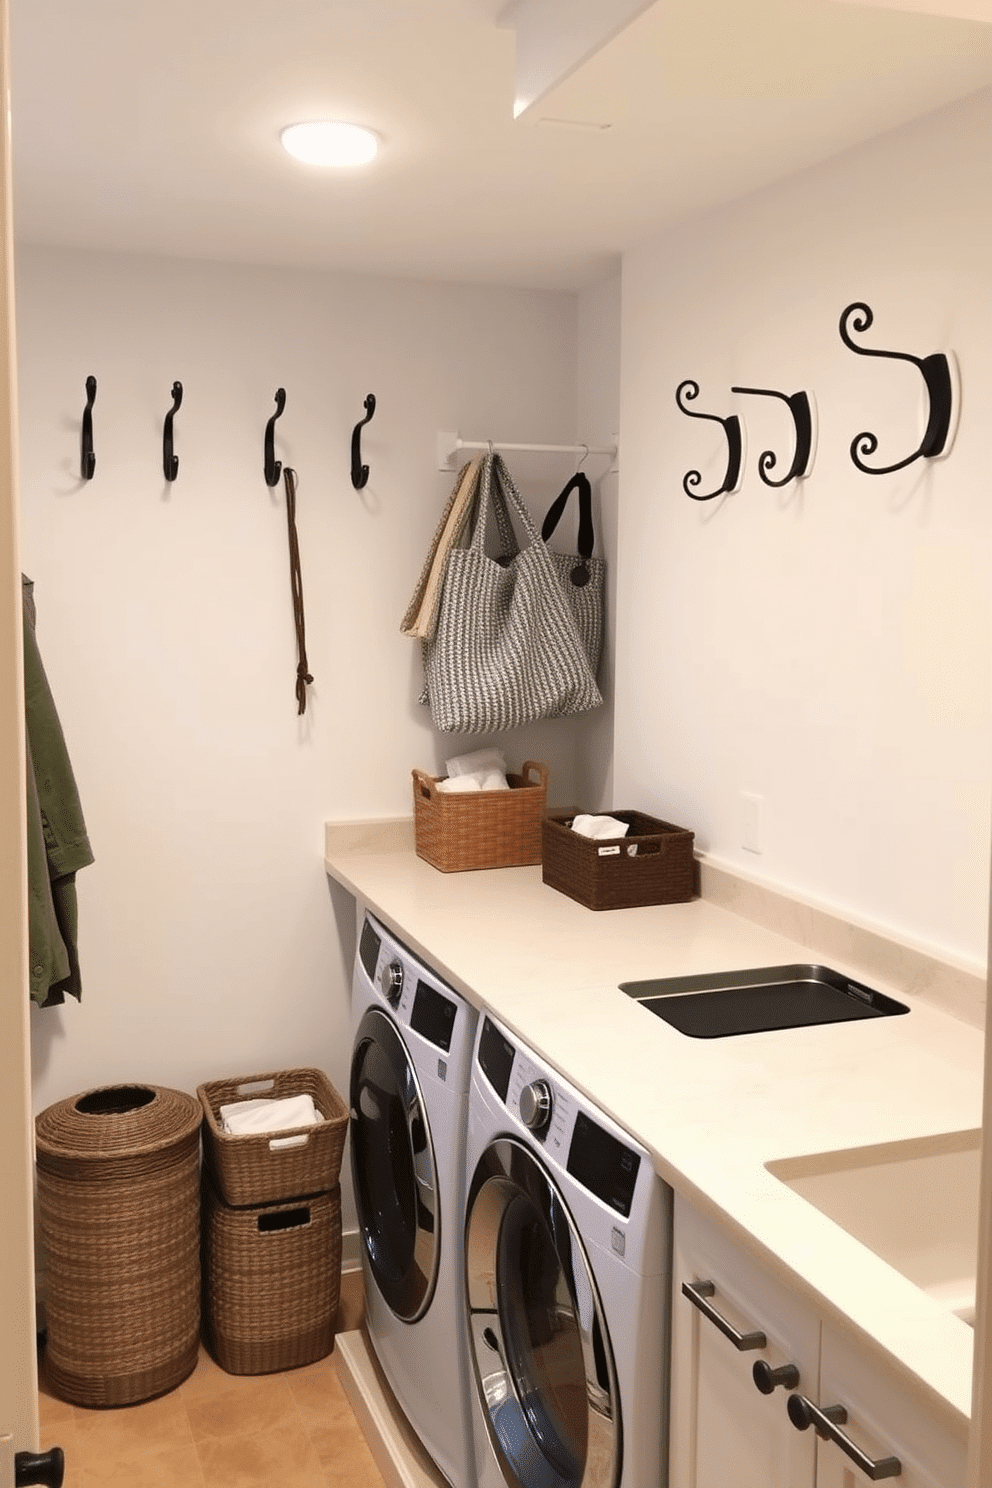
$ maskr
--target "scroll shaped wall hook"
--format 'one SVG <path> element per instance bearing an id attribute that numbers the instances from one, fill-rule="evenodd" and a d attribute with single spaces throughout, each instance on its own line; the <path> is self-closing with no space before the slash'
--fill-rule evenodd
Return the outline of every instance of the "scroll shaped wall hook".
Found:
<path id="1" fill-rule="evenodd" d="M 684 492 L 692 499 L 700 501 L 710 500 L 726 493 L 733 493 L 740 485 L 743 456 L 743 433 L 739 417 L 735 414 L 725 418 L 714 415 L 697 412 L 684 404 L 683 397 L 688 401 L 694 400 L 699 394 L 699 386 L 695 381 L 686 379 L 676 389 L 676 402 L 682 412 L 693 418 L 704 419 L 721 424 L 724 429 L 728 444 L 728 461 L 727 470 L 722 483 L 717 490 L 704 494 L 699 494 L 696 489 L 703 479 L 699 470 L 689 470 L 682 481 Z"/>
<path id="2" fill-rule="evenodd" d="M 735 386 L 730 390 L 737 394 L 757 395 L 778 398 L 787 404 L 792 415 L 795 428 L 795 449 L 792 462 L 786 474 L 780 478 L 772 478 L 770 472 L 776 467 L 777 457 L 771 449 L 761 452 L 758 463 L 761 479 L 771 487 L 782 487 L 795 479 L 801 479 L 810 473 L 813 457 L 813 412 L 809 396 L 804 390 L 790 395 L 767 389 Z"/>
<path id="3" fill-rule="evenodd" d="M 286 393 L 284 388 L 278 388 L 275 395 L 276 411 L 267 421 L 264 444 L 264 467 L 265 479 L 268 486 L 273 487 L 279 483 L 282 467 L 281 462 L 275 460 L 274 448 L 275 428 L 276 421 L 283 413 L 286 401 Z"/>
<path id="4" fill-rule="evenodd" d="M 354 428 L 352 436 L 351 453 L 351 481 L 356 490 L 364 488 L 369 479 L 370 469 L 368 465 L 361 462 L 361 431 L 374 415 L 376 407 L 375 394 L 369 393 L 364 400 L 365 415 Z"/>
<path id="5" fill-rule="evenodd" d="M 93 448 L 93 433 L 92 410 L 97 390 L 97 382 L 95 377 L 91 375 L 86 378 L 85 384 L 87 399 L 82 416 L 81 437 L 81 457 L 80 468 L 81 478 L 86 481 L 92 479 L 96 466 L 96 458 Z"/>
<path id="6" fill-rule="evenodd" d="M 948 355 L 935 353 L 921 359 L 911 354 L 857 346 L 851 339 L 848 322 L 857 333 L 867 331 L 873 323 L 873 311 L 864 302 L 854 302 L 843 310 L 839 324 L 840 336 L 845 345 L 856 354 L 911 362 L 918 367 L 923 376 L 929 398 L 929 415 L 922 442 L 912 454 L 893 464 L 882 467 L 870 467 L 863 462 L 862 456 L 873 454 L 878 446 L 877 436 L 870 432 L 862 432 L 855 437 L 850 448 L 851 458 L 857 469 L 868 474 L 887 474 L 903 469 L 920 458 L 934 458 L 947 452 L 950 444 L 952 419 L 956 411 L 952 370 Z"/>
<path id="7" fill-rule="evenodd" d="M 163 467 L 166 480 L 172 482 L 178 477 L 179 461 L 173 450 L 173 419 L 182 402 L 183 390 L 181 382 L 175 380 L 172 387 L 173 406 L 165 415 L 163 434 Z"/>

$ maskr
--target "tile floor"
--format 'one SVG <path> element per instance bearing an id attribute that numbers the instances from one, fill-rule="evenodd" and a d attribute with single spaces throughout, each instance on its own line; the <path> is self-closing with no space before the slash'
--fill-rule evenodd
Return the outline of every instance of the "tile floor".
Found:
<path id="1" fill-rule="evenodd" d="M 383 1481 L 338 1379 L 334 1354 L 308 1367 L 266 1376 L 227 1375 L 202 1348 L 198 1366 L 186 1382 L 162 1398 L 117 1410 L 94 1410 L 73 1406 L 54 1397 L 45 1381 L 43 1352 L 39 1360 L 41 1448 L 60 1444 L 66 1455 L 65 1488 L 259 1488 L 383 1488 Z M 358 1326 L 361 1315 L 361 1290 L 343 1280 L 338 1332 Z"/>

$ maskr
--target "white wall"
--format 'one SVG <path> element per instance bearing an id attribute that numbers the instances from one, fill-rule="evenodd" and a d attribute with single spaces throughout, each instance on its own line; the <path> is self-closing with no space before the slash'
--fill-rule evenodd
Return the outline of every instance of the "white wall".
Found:
<path id="1" fill-rule="evenodd" d="M 320 276 L 22 248 L 19 259 L 23 565 L 36 584 L 39 642 L 62 717 L 97 862 L 79 876 L 83 1004 L 33 1012 L 35 1109 L 92 1085 L 141 1079 L 192 1090 L 200 1080 L 317 1063 L 347 1092 L 351 904 L 330 891 L 321 861 L 324 820 L 410 814 L 412 765 L 430 769 L 481 739 L 437 736 L 419 704 L 420 650 L 398 628 L 453 477 L 436 471 L 436 430 L 518 441 L 571 442 L 576 436 L 576 301 L 570 296 Z M 305 719 L 296 718 L 294 644 L 283 490 L 263 482 L 263 433 L 278 385 L 288 390 L 276 453 L 299 471 L 298 516 L 310 666 L 315 678 Z M 556 720 L 502 738 L 511 761 L 547 760 L 556 802 L 583 797 L 588 755 L 572 722 Z M 539 516 L 572 471 L 568 458 L 511 457 L 510 464 Z M 80 419 L 88 373 L 97 376 L 94 480 L 78 479 Z M 175 425 L 180 478 L 168 489 L 161 468 L 161 427 L 176 377 L 186 392 Z M 379 406 L 362 439 L 372 478 L 362 494 L 350 486 L 350 436 L 370 390 Z"/>
<path id="2" fill-rule="evenodd" d="M 698 847 L 738 869 L 981 969 L 986 961 L 990 813 L 992 588 L 989 437 L 992 400 L 992 213 L 988 169 L 992 95 L 987 92 L 676 230 L 626 255 L 623 268 L 622 462 L 617 659 L 616 796 L 694 829 Z M 853 356 L 837 335 L 840 312 L 854 300 L 867 300 L 876 314 L 867 345 L 916 353 L 956 351 L 963 387 L 960 429 L 949 459 L 884 477 L 859 475 L 847 454 L 854 435 L 867 428 L 880 436 L 876 464 L 892 463 L 915 448 L 922 433 L 922 380 L 913 368 Z M 787 415 L 769 400 L 732 396 L 734 384 L 813 392 L 819 409 L 819 449 L 810 479 L 776 493 L 761 483 L 757 455 L 771 446 L 788 462 Z M 700 383 L 699 410 L 744 417 L 749 451 L 743 489 L 727 500 L 698 504 L 682 493 L 684 472 L 699 467 L 705 492 L 717 487 L 727 460 L 722 432 L 679 413 L 673 395 L 684 377 Z M 763 797 L 763 854 L 742 849 L 742 790 Z"/>
<path id="3" fill-rule="evenodd" d="M 615 558 L 617 551 L 621 451 L 617 462 L 591 455 L 583 464 L 592 482 L 596 552 L 607 558 L 603 657 L 598 680 L 605 705 L 576 721 L 577 775 L 580 791 L 575 802 L 581 809 L 595 811 L 625 804 L 613 799 L 614 685 L 617 592 Z M 618 275 L 579 293 L 577 304 L 577 424 L 580 439 L 597 447 L 610 447 L 619 432 L 621 282 Z"/>

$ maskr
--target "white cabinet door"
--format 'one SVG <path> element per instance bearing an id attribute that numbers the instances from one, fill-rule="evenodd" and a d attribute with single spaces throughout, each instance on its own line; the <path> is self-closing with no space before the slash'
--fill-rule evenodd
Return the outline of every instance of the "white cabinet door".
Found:
<path id="1" fill-rule="evenodd" d="M 821 1338 L 820 1386 L 817 1404 L 821 1410 L 842 1407 L 847 1418 L 837 1426 L 850 1445 L 848 1451 L 831 1439 L 819 1439 L 817 1453 L 817 1488 L 863 1488 L 872 1481 L 889 1481 L 897 1488 L 964 1488 L 967 1457 L 967 1425 L 943 1409 L 910 1379 L 898 1379 L 880 1367 L 879 1358 L 831 1325 L 824 1322 Z M 867 1463 L 862 1470 L 850 1452 L 863 1452 L 867 1458 L 890 1472 L 898 1462 L 899 1472 L 886 1479 L 875 1477 Z"/>
<path id="2" fill-rule="evenodd" d="M 814 1488 L 816 1447 L 814 1433 L 796 1431 L 785 1409 L 789 1384 L 818 1398 L 819 1320 L 754 1260 L 678 1198 L 675 1204 L 670 1488 Z M 755 1364 L 770 1392 L 763 1393 L 754 1380 Z M 776 1383 L 773 1371 L 791 1369 L 785 1383 Z"/>

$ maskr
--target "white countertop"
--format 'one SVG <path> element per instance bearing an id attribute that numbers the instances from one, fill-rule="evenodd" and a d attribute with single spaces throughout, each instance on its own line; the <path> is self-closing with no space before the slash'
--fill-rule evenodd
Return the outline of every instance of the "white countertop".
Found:
<path id="1" fill-rule="evenodd" d="M 910 1004 L 910 1015 L 721 1039 L 686 1038 L 619 990 L 620 981 L 816 961 L 809 947 L 699 898 L 685 904 L 593 913 L 542 882 L 540 867 L 443 874 L 415 856 L 409 823 L 328 825 L 325 869 L 478 1007 L 490 1011 L 651 1150 L 658 1174 L 773 1268 L 796 1280 L 825 1318 L 841 1319 L 886 1354 L 909 1388 L 921 1387 L 957 1427 L 970 1415 L 973 1331 L 765 1171 L 772 1160 L 978 1128 L 982 1122 L 983 1032 L 832 953 L 824 962 Z"/>

